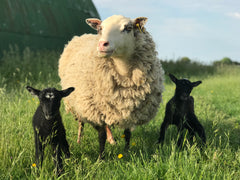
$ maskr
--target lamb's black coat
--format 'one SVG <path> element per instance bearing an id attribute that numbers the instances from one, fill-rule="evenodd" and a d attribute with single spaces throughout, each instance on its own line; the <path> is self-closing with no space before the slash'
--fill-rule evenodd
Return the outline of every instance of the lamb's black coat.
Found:
<path id="1" fill-rule="evenodd" d="M 165 135 L 165 132 L 169 125 L 172 124 L 176 125 L 180 134 L 177 144 L 180 148 L 181 147 L 183 142 L 183 135 L 182 131 L 186 128 L 189 132 L 190 137 L 190 141 L 192 141 L 195 134 L 196 133 L 198 134 L 204 144 L 206 143 L 206 137 L 205 132 L 203 127 L 198 120 L 195 114 L 194 109 L 194 99 L 190 94 L 193 88 L 194 87 L 198 86 L 201 82 L 202 81 L 190 82 L 189 80 L 185 79 L 178 79 L 174 76 L 172 74 L 168 74 L 171 79 L 176 85 L 175 95 L 170 99 L 166 106 L 165 115 L 164 120 L 161 126 L 160 132 L 160 136 L 158 141 L 159 143 L 163 143 Z"/>
<path id="2" fill-rule="evenodd" d="M 32 94 L 37 96 L 39 98 L 40 104 L 37 109 L 33 117 L 33 121 L 32 122 L 34 131 L 35 139 L 35 156 L 36 162 L 38 166 L 42 166 L 43 159 L 44 153 L 44 149 L 47 144 L 51 144 L 53 151 L 54 160 L 57 170 L 57 174 L 60 175 L 63 169 L 62 160 L 62 150 L 64 153 L 66 158 L 70 158 L 69 146 L 66 137 L 65 129 L 63 124 L 59 109 L 60 107 L 62 97 L 68 96 L 75 88 L 69 88 L 63 91 L 59 91 L 54 88 L 48 88 L 41 91 L 28 86 L 27 85 L 27 90 Z"/>

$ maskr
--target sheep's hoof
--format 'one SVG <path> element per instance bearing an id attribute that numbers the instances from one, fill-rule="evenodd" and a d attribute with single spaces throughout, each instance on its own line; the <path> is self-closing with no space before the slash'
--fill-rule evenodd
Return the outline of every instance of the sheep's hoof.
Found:
<path id="1" fill-rule="evenodd" d="M 114 138 L 107 138 L 107 141 L 112 145 L 116 145 L 116 140 L 115 142 Z"/>
<path id="2" fill-rule="evenodd" d="M 124 150 L 126 152 L 128 152 L 130 150 L 130 146 L 129 145 L 125 145 Z"/>
<path id="3" fill-rule="evenodd" d="M 101 154 L 99 154 L 98 160 L 103 161 L 105 158 L 105 154 L 103 153 Z"/>

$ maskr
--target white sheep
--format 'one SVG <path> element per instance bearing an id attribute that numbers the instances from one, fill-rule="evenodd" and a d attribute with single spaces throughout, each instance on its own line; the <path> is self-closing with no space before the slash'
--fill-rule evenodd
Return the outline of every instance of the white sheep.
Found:
<path id="1" fill-rule="evenodd" d="M 131 134 L 130 128 L 147 123 L 156 115 L 162 98 L 164 74 L 161 64 L 158 58 L 154 43 L 151 36 L 146 30 L 144 26 L 147 20 L 145 17 L 140 17 L 133 20 L 120 15 L 114 15 L 103 21 L 93 18 L 86 20 L 87 24 L 98 31 L 98 35 L 90 34 L 85 34 L 81 36 L 75 36 L 66 46 L 59 61 L 59 75 L 61 79 L 62 89 L 71 86 L 75 87 L 75 91 L 69 96 L 64 99 L 66 110 L 71 112 L 83 123 L 89 122 L 99 131 L 100 153 L 101 158 L 104 149 L 106 138 L 106 131 L 105 126 L 117 126 L 125 129 L 126 141 L 126 148 L 128 148 Z"/>

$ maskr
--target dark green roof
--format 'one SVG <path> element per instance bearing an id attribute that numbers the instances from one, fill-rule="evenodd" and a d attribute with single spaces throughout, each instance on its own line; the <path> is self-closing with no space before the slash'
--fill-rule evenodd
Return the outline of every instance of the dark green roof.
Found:
<path id="1" fill-rule="evenodd" d="M 75 35 L 80 35 L 86 33 L 95 33 L 85 22 L 85 18 L 93 17 L 100 18 L 98 13 L 94 5 L 91 0 L 22 0 L 18 1 L 14 0 L 0 0 L 0 50 L 1 52 L 9 47 L 9 44 L 16 45 L 21 49 L 28 47 L 33 50 L 38 49 L 55 49 L 62 50 L 65 44 Z"/>

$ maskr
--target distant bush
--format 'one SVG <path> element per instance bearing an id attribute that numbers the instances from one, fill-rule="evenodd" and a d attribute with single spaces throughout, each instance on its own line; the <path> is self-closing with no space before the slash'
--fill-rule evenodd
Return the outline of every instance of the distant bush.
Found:
<path id="1" fill-rule="evenodd" d="M 163 68 L 164 69 L 166 73 L 171 73 L 179 77 L 184 77 L 197 76 L 201 76 L 212 75 L 214 72 L 214 66 L 210 65 L 205 65 L 198 62 L 192 61 L 187 57 L 182 57 L 184 58 L 181 58 L 176 61 L 171 60 L 167 60 L 161 61 Z"/>
<path id="2" fill-rule="evenodd" d="M 225 57 L 220 60 L 214 61 L 213 64 L 215 66 L 230 65 L 240 65 L 240 63 L 236 62 L 232 60 L 228 57 Z"/>

